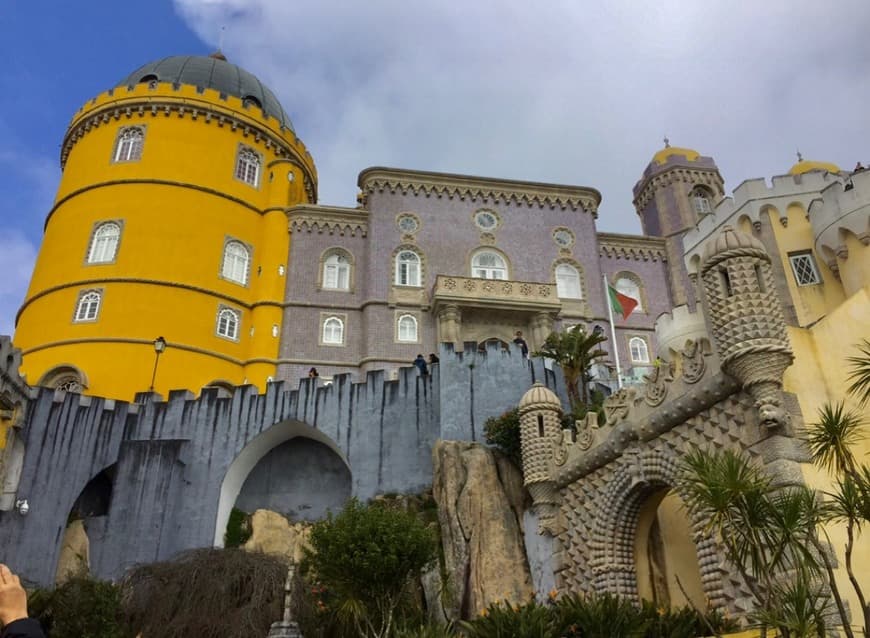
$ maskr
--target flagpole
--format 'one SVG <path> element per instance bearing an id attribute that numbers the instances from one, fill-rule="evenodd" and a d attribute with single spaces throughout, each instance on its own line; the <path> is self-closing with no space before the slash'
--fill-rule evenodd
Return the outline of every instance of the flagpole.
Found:
<path id="1" fill-rule="evenodd" d="M 616 334 L 612 308 L 612 304 L 610 299 L 609 284 L 607 280 L 607 276 L 603 274 L 604 288 L 612 336 L 613 351 L 617 374 L 618 388 L 622 389 L 623 386 L 618 351 L 618 346 L 616 338 Z"/>

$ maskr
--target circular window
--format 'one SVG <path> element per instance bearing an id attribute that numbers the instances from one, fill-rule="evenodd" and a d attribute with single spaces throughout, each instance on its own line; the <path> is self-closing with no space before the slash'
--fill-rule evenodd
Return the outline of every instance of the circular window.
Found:
<path id="1" fill-rule="evenodd" d="M 403 215 L 398 218 L 397 223 L 400 230 L 407 233 L 412 233 L 418 230 L 419 224 L 417 220 L 414 216 L 408 215 Z"/>
<path id="2" fill-rule="evenodd" d="M 486 231 L 494 229 L 498 226 L 499 222 L 497 215 L 494 212 L 486 210 L 475 212 L 474 219 L 475 224 L 481 229 Z"/>
<path id="3" fill-rule="evenodd" d="M 564 247 L 571 247 L 574 243 L 574 236 L 572 232 L 565 228 L 557 228 L 553 234 L 553 238 L 557 245 Z"/>

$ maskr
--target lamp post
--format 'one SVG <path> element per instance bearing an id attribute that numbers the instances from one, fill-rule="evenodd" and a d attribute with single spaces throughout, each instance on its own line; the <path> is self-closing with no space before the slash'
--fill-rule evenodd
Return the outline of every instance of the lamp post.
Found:
<path id="1" fill-rule="evenodd" d="M 161 335 L 158 338 L 154 340 L 153 344 L 155 352 L 155 360 L 149 392 L 154 392 L 154 384 L 156 377 L 160 356 L 164 351 L 167 345 L 165 340 Z"/>

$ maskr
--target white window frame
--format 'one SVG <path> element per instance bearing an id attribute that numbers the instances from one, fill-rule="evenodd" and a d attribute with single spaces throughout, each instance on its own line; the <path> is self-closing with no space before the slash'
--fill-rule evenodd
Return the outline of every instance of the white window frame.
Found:
<path id="1" fill-rule="evenodd" d="M 262 160 L 261 155 L 252 148 L 245 146 L 240 146 L 237 152 L 234 173 L 235 178 L 255 188 L 259 187 L 260 171 Z"/>
<path id="2" fill-rule="evenodd" d="M 115 261 L 123 227 L 118 222 L 112 221 L 107 221 L 96 224 L 92 233 L 90 245 L 87 258 L 87 264 L 103 264 L 112 263 Z"/>
<path id="3" fill-rule="evenodd" d="M 78 297 L 73 319 L 74 323 L 87 323 L 97 321 L 102 303 L 102 290 L 89 289 L 81 292 Z"/>
<path id="4" fill-rule="evenodd" d="M 396 255 L 395 262 L 395 284 L 400 286 L 421 287 L 421 266 L 422 260 L 419 254 L 414 251 L 407 249 L 403 249 Z M 405 256 L 409 255 L 413 255 L 413 260 Z"/>
<path id="5" fill-rule="evenodd" d="M 556 266 L 555 271 L 555 279 L 557 290 L 557 296 L 560 298 L 575 299 L 582 299 L 583 297 L 580 273 L 576 267 L 567 263 L 561 263 Z"/>
<path id="6" fill-rule="evenodd" d="M 335 315 L 329 315 L 322 319 L 320 332 L 321 334 L 321 342 L 323 345 L 338 346 L 344 345 L 345 335 L 345 322 L 343 318 Z"/>
<path id="7" fill-rule="evenodd" d="M 712 203 L 708 192 L 702 188 L 695 188 L 692 192 L 692 201 L 695 212 L 699 215 L 706 215 L 712 213 Z"/>
<path id="8" fill-rule="evenodd" d="M 327 256 L 323 263 L 322 280 L 322 289 L 345 291 L 350 290 L 351 272 L 351 262 L 349 257 L 341 252 L 335 251 Z"/>
<path id="9" fill-rule="evenodd" d="M 812 252 L 808 251 L 793 253 L 788 254 L 789 261 L 796 284 L 800 287 L 822 284 L 822 280 Z M 807 279 L 800 274 L 801 263 L 805 264 L 808 268 L 811 279 Z"/>
<path id="10" fill-rule="evenodd" d="M 409 314 L 403 314 L 398 317 L 396 330 L 397 342 L 404 343 L 419 343 L 419 327 L 417 318 L 413 315 Z M 411 327 L 403 330 L 403 325 Z"/>
<path id="11" fill-rule="evenodd" d="M 645 338 L 637 336 L 629 338 L 629 350 L 632 363 L 639 364 L 649 364 L 650 360 L 649 347 Z"/>
<path id="12" fill-rule="evenodd" d="M 225 306 L 220 306 L 217 314 L 216 329 L 216 335 L 229 340 L 237 342 L 239 339 L 241 324 L 241 311 Z"/>
<path id="13" fill-rule="evenodd" d="M 637 312 L 644 312 L 645 310 L 643 301 L 642 288 L 641 284 L 631 278 L 625 276 L 621 276 L 615 282 L 614 287 L 617 291 L 637 301 L 637 305 L 634 311 Z"/>
<path id="14" fill-rule="evenodd" d="M 248 285 L 251 257 L 251 248 L 243 242 L 236 239 L 229 238 L 225 241 L 221 269 L 221 277 L 229 281 L 244 286 Z"/>
<path id="15" fill-rule="evenodd" d="M 119 128 L 116 138 L 113 156 L 113 162 L 117 163 L 132 162 L 141 160 L 142 152 L 144 145 L 145 127 L 141 126 L 128 126 Z"/>
<path id="16" fill-rule="evenodd" d="M 506 258 L 494 250 L 479 250 L 472 256 L 471 265 L 471 277 L 495 280 L 509 280 L 509 269 Z M 482 256 L 492 256 L 502 264 L 502 266 L 484 266 L 479 263 Z"/>

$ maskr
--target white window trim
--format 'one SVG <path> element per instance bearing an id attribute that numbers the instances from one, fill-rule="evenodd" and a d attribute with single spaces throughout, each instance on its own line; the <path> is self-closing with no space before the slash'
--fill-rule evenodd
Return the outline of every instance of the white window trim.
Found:
<path id="1" fill-rule="evenodd" d="M 395 276 L 394 281 L 396 286 L 411 287 L 422 287 L 422 258 L 418 252 L 405 248 L 398 251 L 395 257 L 394 263 L 395 267 Z M 407 253 L 415 255 L 417 262 L 406 262 L 409 267 L 407 281 L 406 283 L 401 282 L 402 276 L 402 267 L 404 262 L 401 260 L 401 256 Z M 412 267 L 414 267 L 416 277 L 411 277 L 412 271 Z"/>
<path id="2" fill-rule="evenodd" d="M 472 255 L 471 262 L 471 277 L 502 281 L 510 279 L 510 267 L 508 261 L 505 256 L 496 250 L 488 249 L 479 249 Z M 481 255 L 492 255 L 502 262 L 503 267 L 480 266 L 475 263 Z M 504 277 L 495 277 L 489 276 L 500 270 Z M 479 274 L 478 271 L 484 271 L 483 275 Z"/>
<path id="3" fill-rule="evenodd" d="M 123 232 L 123 223 L 118 220 L 103 220 L 95 223 L 92 230 L 89 244 L 85 260 L 85 265 L 99 265 L 112 264 L 116 262 L 117 257 Z M 111 253 L 110 258 L 96 259 L 98 243 L 104 237 L 97 237 L 100 230 L 111 225 L 118 228 L 117 234 L 114 238 L 114 245 Z"/>
<path id="4" fill-rule="evenodd" d="M 820 273 L 814 257 L 811 251 L 801 251 L 803 252 L 789 253 L 788 257 L 796 285 L 800 287 L 819 285 L 822 281 Z M 813 277 L 813 281 L 802 282 L 798 270 L 797 262 L 804 261 L 810 266 L 811 273 Z"/>
<path id="5" fill-rule="evenodd" d="M 146 127 L 142 125 L 120 127 L 116 135 L 112 156 L 112 163 L 121 163 L 136 162 L 141 160 L 144 147 L 144 140 L 146 133 Z M 122 158 L 122 150 L 124 148 L 124 136 L 131 132 L 139 132 L 139 142 L 132 142 Z"/>
<path id="6" fill-rule="evenodd" d="M 219 276 L 222 279 L 242 286 L 247 287 L 250 279 L 250 273 L 253 251 L 250 245 L 234 237 L 226 237 L 224 243 Z M 227 273 L 228 260 L 227 262 L 229 248 L 234 245 L 242 246 L 246 253 L 246 260 L 243 274 L 241 280 Z M 238 258 L 233 255 L 233 259 Z"/>
<path id="7" fill-rule="evenodd" d="M 579 270 L 573 264 L 567 263 L 558 263 L 554 270 L 555 281 L 557 289 L 557 294 L 558 298 L 581 300 L 583 299 L 583 293 L 582 278 Z M 573 274 L 571 277 L 572 281 L 572 285 L 576 285 L 576 295 L 564 294 L 572 291 L 564 289 L 560 284 L 559 268 L 570 268 Z"/>
<path id="8" fill-rule="evenodd" d="M 405 312 L 401 313 L 397 313 L 396 324 L 395 341 L 398 343 L 420 343 L 420 331 L 419 320 L 415 315 Z M 402 338 L 402 324 L 404 319 L 410 319 L 413 323 L 413 339 L 406 339 Z"/>
<path id="9" fill-rule="evenodd" d="M 624 273 L 618 273 L 612 285 L 619 292 L 634 299 L 638 302 L 633 312 L 645 313 L 646 311 L 645 297 L 642 283 L 638 283 L 633 277 L 627 275 Z M 629 281 L 637 290 L 636 295 L 632 292 L 620 288 L 620 282 L 624 280 Z"/>
<path id="10" fill-rule="evenodd" d="M 345 314 L 333 313 L 321 313 L 318 329 L 319 333 L 318 339 L 319 345 L 331 347 L 345 347 L 347 340 L 347 317 Z M 340 328 L 340 341 L 326 340 L 326 332 L 327 322 L 338 321 Z"/>
<path id="11" fill-rule="evenodd" d="M 100 312 L 102 308 L 103 298 L 103 291 L 100 289 L 86 289 L 79 292 L 74 312 L 73 319 L 73 323 L 93 323 L 98 321 Z M 92 317 L 89 311 L 83 314 L 85 299 L 91 296 L 96 296 L 95 307 Z M 88 308 L 93 304 L 89 303 Z"/>
<path id="12" fill-rule="evenodd" d="M 628 341 L 630 361 L 634 364 L 649 364 L 651 360 L 650 357 L 649 346 L 645 338 L 638 336 L 631 336 Z M 641 343 L 643 349 L 639 348 L 639 354 L 645 354 L 645 358 L 636 358 L 634 355 L 634 348 L 633 344 L 637 342 Z"/>
<path id="13" fill-rule="evenodd" d="M 261 175 L 262 171 L 263 159 L 262 155 L 252 147 L 240 144 L 237 151 L 233 168 L 233 175 L 235 179 L 243 183 L 256 189 L 259 189 Z M 256 162 L 251 162 L 244 157 L 252 154 L 256 158 Z M 246 165 L 243 171 L 241 170 L 243 159 Z M 253 166 L 253 176 L 249 176 L 249 171 Z"/>
<path id="14" fill-rule="evenodd" d="M 218 312 L 216 317 L 215 332 L 217 337 L 238 343 L 241 332 L 241 323 L 242 315 L 241 311 L 224 305 L 219 305 Z M 225 314 L 234 316 L 235 322 L 234 330 L 221 332 L 221 324 L 222 318 Z"/>
<path id="15" fill-rule="evenodd" d="M 353 265 L 352 258 L 343 251 L 333 250 L 328 253 L 323 260 L 321 272 L 321 289 L 326 290 L 344 292 L 350 291 L 352 286 L 352 271 Z M 331 267 L 335 272 L 335 286 L 329 286 L 329 274 Z M 334 257 L 336 260 L 345 259 L 344 263 L 329 263 Z M 341 286 L 341 276 L 343 270 L 345 273 L 345 285 Z"/>

